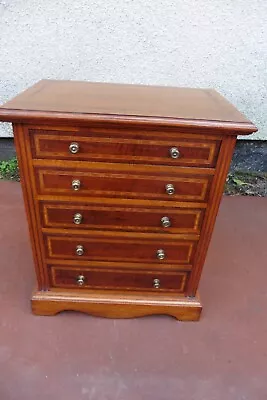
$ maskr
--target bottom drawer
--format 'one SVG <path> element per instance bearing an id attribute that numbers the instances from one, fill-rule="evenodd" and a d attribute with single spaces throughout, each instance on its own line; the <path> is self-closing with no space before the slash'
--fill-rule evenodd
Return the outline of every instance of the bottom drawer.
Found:
<path id="1" fill-rule="evenodd" d="M 51 274 L 51 284 L 54 287 L 69 288 L 106 289 L 131 290 L 160 291 L 174 291 L 179 293 L 184 291 L 188 276 L 188 272 L 171 272 L 145 271 L 117 270 L 101 269 L 74 267 L 69 268 L 60 266 L 51 266 L 50 270 Z"/>

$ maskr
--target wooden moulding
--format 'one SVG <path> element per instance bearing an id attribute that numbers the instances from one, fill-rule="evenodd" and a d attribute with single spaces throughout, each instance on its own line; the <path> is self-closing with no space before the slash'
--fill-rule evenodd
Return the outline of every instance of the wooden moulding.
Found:
<path id="1" fill-rule="evenodd" d="M 97 292 L 88 290 L 83 292 L 75 290 L 69 290 L 56 289 L 48 291 L 34 291 L 32 298 L 32 312 L 36 315 L 42 315 L 51 316 L 63 311 L 80 311 L 91 315 L 110 318 L 129 318 L 163 314 L 172 316 L 181 321 L 198 321 L 202 310 L 202 306 L 199 299 L 198 295 L 193 298 L 189 298 L 182 296 L 161 294 L 156 296 L 151 294 L 126 293 L 110 291 L 101 291 Z"/>

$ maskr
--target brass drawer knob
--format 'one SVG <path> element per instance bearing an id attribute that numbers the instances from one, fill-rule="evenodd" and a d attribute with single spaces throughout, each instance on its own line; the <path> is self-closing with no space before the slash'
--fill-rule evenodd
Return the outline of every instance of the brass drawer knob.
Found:
<path id="1" fill-rule="evenodd" d="M 70 153 L 75 154 L 79 152 L 79 144 L 77 142 L 73 142 L 69 145 L 69 149 Z"/>
<path id="2" fill-rule="evenodd" d="M 163 260 L 165 257 L 165 253 L 163 249 L 158 249 L 157 252 L 157 257 L 159 260 Z"/>
<path id="3" fill-rule="evenodd" d="M 153 280 L 153 287 L 157 289 L 160 288 L 160 280 L 156 278 Z"/>
<path id="4" fill-rule="evenodd" d="M 76 248 L 76 255 L 81 256 L 84 254 L 84 247 L 81 245 L 77 245 Z"/>
<path id="5" fill-rule="evenodd" d="M 173 195 L 175 193 L 175 189 L 173 185 L 171 184 L 166 184 L 165 189 L 167 194 L 169 195 Z"/>
<path id="6" fill-rule="evenodd" d="M 81 224 L 82 220 L 82 215 L 80 213 L 76 213 L 73 218 L 74 225 L 75 224 Z"/>
<path id="7" fill-rule="evenodd" d="M 73 180 L 72 183 L 72 188 L 74 191 L 78 191 L 80 189 L 81 183 L 79 180 Z"/>
<path id="8" fill-rule="evenodd" d="M 161 221 L 162 227 L 167 228 L 171 226 L 171 222 L 169 218 L 166 216 L 165 216 L 161 218 Z"/>
<path id="9" fill-rule="evenodd" d="M 171 147 L 169 151 L 171 158 L 175 159 L 179 158 L 180 154 L 179 150 L 177 150 L 179 149 L 175 147 Z"/>
<path id="10" fill-rule="evenodd" d="M 85 282 L 85 276 L 81 275 L 78 275 L 76 279 L 76 281 L 79 286 L 83 286 Z"/>

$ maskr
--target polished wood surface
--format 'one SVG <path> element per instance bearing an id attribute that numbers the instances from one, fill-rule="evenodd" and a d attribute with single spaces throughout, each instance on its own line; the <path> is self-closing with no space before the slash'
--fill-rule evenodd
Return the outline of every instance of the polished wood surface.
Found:
<path id="1" fill-rule="evenodd" d="M 198 321 L 201 315 L 202 307 L 198 294 L 193 298 L 188 298 L 172 292 L 155 294 L 150 292 L 141 292 L 134 291 L 132 294 L 130 291 L 92 290 L 84 290 L 80 291 L 69 289 L 62 289 L 54 288 L 48 291 L 34 291 L 32 298 L 32 312 L 37 315 L 44 315 L 48 316 L 53 315 L 65 310 L 80 311 L 91 315 L 112 318 L 126 318 L 141 317 L 156 314 L 160 315 L 165 314 L 172 316 L 181 321 Z"/>
<path id="2" fill-rule="evenodd" d="M 169 117 L 181 119 L 200 119 L 220 121 L 228 121 L 245 123 L 249 122 L 239 111 L 214 90 L 210 89 L 173 88 L 175 87 L 115 84 L 67 81 L 43 80 L 35 85 L 4 105 L 4 108 L 20 110 L 75 113 L 96 114 L 106 114 L 160 117 L 165 118 Z"/>
<path id="3" fill-rule="evenodd" d="M 212 234 L 224 188 L 225 183 L 236 141 L 236 138 L 232 137 L 226 137 L 223 142 L 216 170 L 215 179 L 213 180 L 213 184 L 211 188 L 210 198 L 207 209 L 206 215 L 201 234 L 200 243 L 197 254 L 196 255 L 194 269 L 188 287 L 188 295 L 190 296 L 195 294 L 197 290 L 205 260 Z"/>
<path id="4" fill-rule="evenodd" d="M 46 169 L 36 168 L 37 185 L 39 194 L 62 195 L 73 195 L 73 198 L 82 196 L 122 198 L 163 200 L 172 202 L 176 200 L 206 201 L 208 196 L 211 181 L 211 177 L 197 176 L 191 175 L 190 177 L 181 175 L 176 177 L 172 176 L 163 176 L 162 171 L 159 169 L 156 173 L 143 175 L 130 172 L 131 168 L 127 172 L 113 169 L 114 172 L 110 172 L 98 170 L 90 171 L 73 171 L 54 168 Z M 166 187 L 169 184 L 173 185 L 175 192 L 171 195 L 167 194 Z M 72 188 L 72 182 L 76 180 L 80 181 L 80 187 L 77 191 Z"/>
<path id="5" fill-rule="evenodd" d="M 23 193 L 24 203 L 28 224 L 30 238 L 33 256 L 37 282 L 37 290 L 47 290 L 49 287 L 49 282 L 44 250 L 43 239 L 41 230 L 40 217 L 38 211 L 38 201 L 32 190 L 34 186 L 35 178 L 33 172 L 30 154 L 29 155 L 27 144 L 24 135 L 24 126 L 20 124 L 14 124 L 13 129 L 20 174 L 20 179 Z"/>
<path id="6" fill-rule="evenodd" d="M 95 229 L 108 230 L 108 229 L 140 232 L 171 233 L 194 233 L 199 234 L 204 216 L 204 210 L 198 209 L 183 209 L 163 208 L 127 207 L 122 205 L 118 206 L 102 206 L 93 204 L 89 205 L 83 204 L 72 204 L 43 202 L 40 212 L 43 218 L 42 222 L 44 227 L 57 228 L 73 228 L 81 230 Z M 163 226 L 162 218 L 168 217 L 171 225 L 166 227 Z M 80 224 L 75 224 L 74 219 L 76 214 L 80 214 L 81 220 Z"/>
<path id="7" fill-rule="evenodd" d="M 57 127 L 53 130 L 29 129 L 33 158 L 62 159 L 113 162 L 126 162 L 146 164 L 151 164 L 191 166 L 214 167 L 216 162 L 221 141 L 199 139 L 188 136 L 170 139 L 167 132 L 163 132 L 160 140 L 156 135 L 153 139 L 153 133 L 144 140 L 138 131 L 132 133 L 116 130 L 111 131 L 107 130 L 94 129 L 86 130 L 63 131 Z M 172 148 L 177 148 L 180 154 L 176 159 L 171 157 L 170 153 Z M 78 151 L 74 154 L 71 153 L 69 148 L 72 143 L 78 144 Z"/>
<path id="8" fill-rule="evenodd" d="M 124 85 L 110 85 L 75 82 L 42 81 L 0 109 L 0 120 L 13 122 L 14 132 L 37 278 L 37 289 L 32 296 L 32 309 L 35 314 L 52 315 L 64 310 L 77 310 L 100 316 L 122 318 L 165 313 L 182 320 L 198 320 L 202 309 L 197 292 L 237 134 L 247 134 L 256 130 L 255 126 L 213 90 L 167 88 Z"/>
<path id="9" fill-rule="evenodd" d="M 70 288 L 78 288 L 81 290 L 90 288 L 93 289 L 102 289 L 139 290 L 143 290 L 155 292 L 174 291 L 177 293 L 183 292 L 187 281 L 188 276 L 188 272 L 166 272 L 152 271 L 124 270 L 103 269 L 85 268 L 79 267 L 73 268 L 58 266 L 51 266 L 51 284 L 53 287 Z M 83 285 L 79 287 L 77 280 L 80 276 L 84 277 L 84 281 Z M 159 287 L 154 287 L 154 282 L 155 280 L 159 281 Z"/>
<path id="10" fill-rule="evenodd" d="M 86 82 L 68 81 L 42 80 L 0 108 L 0 116 L 1 120 L 18 122 L 47 121 L 51 120 L 61 122 L 75 121 L 75 123 L 96 120 L 125 122 L 150 123 L 160 123 L 164 125 L 189 126 L 196 126 L 220 129 L 226 128 L 230 131 L 241 130 L 245 134 L 255 131 L 256 127 L 248 120 L 231 104 L 214 90 L 208 89 L 174 88 L 173 87 L 94 83 Z"/>
<path id="11" fill-rule="evenodd" d="M 171 239 L 168 237 L 157 236 L 150 239 L 144 235 L 141 237 L 137 235 L 133 237 L 126 234 L 117 234 L 110 232 L 109 235 L 103 236 L 99 235 L 97 236 L 92 233 L 87 236 L 67 236 L 66 233 L 63 237 L 59 236 L 46 236 L 45 241 L 47 248 L 47 256 L 52 259 L 56 258 L 80 260 L 99 260 L 114 261 L 149 262 L 154 262 L 164 266 L 164 263 L 177 263 L 190 264 L 194 255 L 197 240 L 193 241 L 185 240 Z M 165 252 L 165 257 L 161 260 L 157 258 L 157 251 L 161 249 Z M 76 253 L 76 246 L 83 246 L 83 254 L 79 256 Z"/>

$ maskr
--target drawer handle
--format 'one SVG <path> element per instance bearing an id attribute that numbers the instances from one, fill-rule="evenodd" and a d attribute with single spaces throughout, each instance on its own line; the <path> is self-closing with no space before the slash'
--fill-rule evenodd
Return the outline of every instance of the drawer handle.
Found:
<path id="1" fill-rule="evenodd" d="M 153 280 L 153 287 L 157 289 L 160 288 L 160 280 L 156 278 Z"/>
<path id="2" fill-rule="evenodd" d="M 81 184 L 80 180 L 73 180 L 72 183 L 72 188 L 74 191 L 78 191 L 80 188 Z"/>
<path id="3" fill-rule="evenodd" d="M 158 251 L 157 249 L 157 257 L 159 260 L 163 260 L 165 257 L 165 253 L 163 249 L 159 249 Z"/>
<path id="4" fill-rule="evenodd" d="M 162 227 L 167 228 L 171 226 L 171 222 L 169 218 L 166 216 L 165 216 L 161 218 L 161 221 Z"/>
<path id="5" fill-rule="evenodd" d="M 81 224 L 82 220 L 82 215 L 80 213 L 76 213 L 73 218 L 74 225 L 75 224 Z"/>
<path id="6" fill-rule="evenodd" d="M 76 255 L 81 256 L 84 254 L 84 247 L 81 245 L 77 245 L 76 248 Z"/>
<path id="7" fill-rule="evenodd" d="M 176 159 L 180 157 L 180 153 L 178 149 L 179 148 L 173 147 L 172 146 L 169 151 L 171 158 Z"/>
<path id="8" fill-rule="evenodd" d="M 79 144 L 77 142 L 73 142 L 69 145 L 69 149 L 70 153 L 75 154 L 79 152 Z"/>
<path id="9" fill-rule="evenodd" d="M 83 286 L 85 282 L 85 276 L 81 275 L 78 275 L 76 279 L 76 281 L 78 285 L 79 286 Z"/>
<path id="10" fill-rule="evenodd" d="M 175 193 L 175 189 L 173 185 L 171 184 L 166 184 L 165 189 L 166 189 L 166 193 L 169 195 L 173 195 Z"/>

